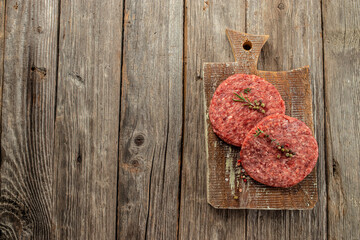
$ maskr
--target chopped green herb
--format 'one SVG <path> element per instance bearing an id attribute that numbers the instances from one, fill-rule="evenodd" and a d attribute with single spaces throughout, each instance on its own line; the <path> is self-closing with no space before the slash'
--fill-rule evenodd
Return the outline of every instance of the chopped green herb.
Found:
<path id="1" fill-rule="evenodd" d="M 251 88 L 247 88 L 245 89 L 244 90 L 245 95 L 246 94 L 250 92 L 251 90 Z"/>
<path id="2" fill-rule="evenodd" d="M 240 102 L 244 103 L 244 106 L 249 106 L 249 109 L 253 109 L 258 111 L 265 114 L 266 110 L 259 106 L 263 103 L 261 103 L 256 100 L 255 99 L 253 104 L 247 97 L 244 97 L 240 92 L 240 95 L 236 93 L 234 93 L 235 95 L 238 99 L 231 99 L 236 102 Z M 245 93 L 245 90 L 244 91 Z"/>

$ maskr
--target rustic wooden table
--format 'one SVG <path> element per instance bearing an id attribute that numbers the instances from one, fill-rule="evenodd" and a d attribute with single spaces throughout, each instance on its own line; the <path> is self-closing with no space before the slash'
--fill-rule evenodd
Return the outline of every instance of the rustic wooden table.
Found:
<path id="1" fill-rule="evenodd" d="M 250 1 L 246 0 L 170 0 L 166 1 L 138 0 L 64 0 L 54 1 L 32 0 L 0 0 L 0 30 L 1 154 L 0 239 L 266 239 L 360 239 L 360 114 L 360 2 L 356 0 L 285 0 Z M 270 34 L 259 60 L 258 69 L 275 71 L 292 69 L 310 64 L 313 100 L 315 134 L 320 148 L 318 166 L 318 202 L 312 211 L 216 210 L 206 203 L 206 172 L 202 68 L 203 62 L 217 62 L 234 61 L 225 32 L 226 28 L 256 34 Z"/>

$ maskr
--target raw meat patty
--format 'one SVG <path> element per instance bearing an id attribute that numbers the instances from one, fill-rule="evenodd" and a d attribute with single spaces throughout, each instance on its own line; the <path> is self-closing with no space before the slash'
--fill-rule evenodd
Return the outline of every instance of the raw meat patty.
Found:
<path id="1" fill-rule="evenodd" d="M 290 187 L 302 181 L 312 170 L 316 164 L 318 156 L 318 146 L 316 141 L 312 134 L 311 130 L 301 120 L 281 114 L 275 114 L 265 118 L 254 127 L 247 135 L 244 141 L 240 154 L 241 164 L 248 174 L 255 180 L 266 185 L 276 187 Z M 255 136 L 260 130 L 264 132 L 256 136 Z M 282 151 L 279 147 L 285 149 L 286 151 Z M 286 153 L 289 154 L 287 158 Z"/>
<path id="2" fill-rule="evenodd" d="M 243 74 L 237 74 L 231 76 L 219 85 L 214 94 L 209 107 L 209 117 L 214 131 L 221 139 L 230 144 L 237 146 L 241 146 L 247 132 L 253 128 L 258 122 L 266 116 L 277 113 L 285 113 L 285 106 L 284 102 L 276 88 L 271 84 L 259 76 Z M 253 109 L 249 109 L 249 106 L 245 106 L 243 102 L 237 102 L 232 99 L 238 99 L 234 93 L 241 94 L 252 102 L 255 100 L 261 100 L 265 105 L 264 109 L 265 113 Z M 250 88 L 250 92 L 245 93 L 244 90 Z"/>

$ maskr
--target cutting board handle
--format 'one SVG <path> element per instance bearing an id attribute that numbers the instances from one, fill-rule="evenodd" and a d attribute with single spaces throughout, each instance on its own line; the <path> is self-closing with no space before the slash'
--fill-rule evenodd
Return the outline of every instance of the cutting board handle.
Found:
<path id="1" fill-rule="evenodd" d="M 249 73 L 253 74 L 257 74 L 257 64 L 260 53 L 263 46 L 269 37 L 269 35 L 255 35 L 244 33 L 230 29 L 226 29 L 226 34 L 229 40 L 233 53 L 236 62 L 242 67 L 249 70 Z"/>

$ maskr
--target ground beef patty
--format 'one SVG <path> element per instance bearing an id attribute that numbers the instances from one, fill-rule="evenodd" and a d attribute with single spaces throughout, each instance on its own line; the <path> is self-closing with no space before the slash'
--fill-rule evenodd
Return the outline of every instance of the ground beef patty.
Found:
<path id="1" fill-rule="evenodd" d="M 237 74 L 231 76 L 219 85 L 214 94 L 209 107 L 209 116 L 214 132 L 227 143 L 237 146 L 241 146 L 247 132 L 252 129 L 255 125 L 257 123 L 266 116 L 277 113 L 285 113 L 285 104 L 279 93 L 274 86 L 262 78 L 255 75 Z M 265 107 L 259 106 L 259 110 L 250 109 L 244 102 L 237 102 L 232 99 L 240 100 L 234 93 L 241 95 L 253 103 L 256 100 L 261 100 Z M 260 112 L 264 109 L 265 113 Z M 244 92 L 245 89 L 249 89 L 248 90 Z"/>
<path id="2" fill-rule="evenodd" d="M 255 180 L 266 185 L 277 187 L 290 187 L 302 181 L 312 170 L 316 164 L 318 156 L 318 146 L 316 141 L 312 134 L 311 130 L 300 120 L 281 114 L 275 114 L 265 118 L 254 127 L 247 135 L 243 143 L 240 155 L 241 164 L 248 174 Z"/>

